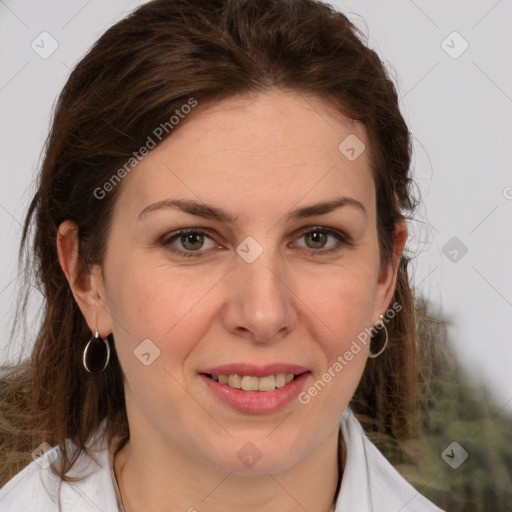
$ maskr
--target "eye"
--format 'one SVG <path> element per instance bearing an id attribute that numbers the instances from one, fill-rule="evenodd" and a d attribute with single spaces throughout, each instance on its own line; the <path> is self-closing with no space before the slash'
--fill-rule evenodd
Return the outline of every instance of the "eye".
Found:
<path id="1" fill-rule="evenodd" d="M 214 246 L 213 240 L 208 236 L 206 230 L 193 228 L 194 229 L 187 229 L 181 230 L 172 236 L 163 240 L 161 243 L 172 252 L 188 257 L 198 257 L 202 256 L 200 249 L 204 247 L 205 239 L 209 239 L 211 242 L 210 247 L 205 248 L 210 248 Z M 175 249 L 170 247 L 176 240 L 184 249 Z"/>
<path id="2" fill-rule="evenodd" d="M 180 256 L 191 257 L 202 257 L 205 250 L 201 249 L 210 249 L 217 246 L 210 235 L 210 231 L 203 228 L 191 228 L 181 230 L 163 238 L 160 242 L 166 249 Z M 298 239 L 303 238 L 307 240 L 311 240 L 312 248 L 308 242 L 306 245 L 295 245 L 298 247 L 305 247 L 310 250 L 307 255 L 328 254 L 340 251 L 345 245 L 351 245 L 349 237 L 341 231 L 320 227 L 314 227 L 302 230 L 299 234 Z M 329 237 L 338 240 L 338 243 L 333 244 L 327 248 L 324 248 Z M 205 245 L 207 239 L 211 243 Z"/>
<path id="3" fill-rule="evenodd" d="M 313 255 L 319 254 L 323 255 L 337 252 L 341 250 L 344 245 L 351 245 L 349 237 L 341 231 L 320 227 L 314 227 L 312 228 L 308 228 L 300 233 L 299 239 L 303 238 L 312 242 L 308 245 L 307 241 L 305 246 L 301 245 L 298 247 L 306 247 L 313 250 L 309 253 Z M 329 237 L 336 239 L 338 243 L 333 244 L 325 248 L 325 246 Z"/>

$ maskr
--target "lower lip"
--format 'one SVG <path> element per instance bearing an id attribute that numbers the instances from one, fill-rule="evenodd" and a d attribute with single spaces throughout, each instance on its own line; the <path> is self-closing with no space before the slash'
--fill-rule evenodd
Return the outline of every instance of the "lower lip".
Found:
<path id="1" fill-rule="evenodd" d="M 233 388 L 227 385 L 217 382 L 203 374 L 200 374 L 200 378 L 204 381 L 214 395 L 227 405 L 240 412 L 251 414 L 268 414 L 277 411 L 295 399 L 300 393 L 304 386 L 305 382 L 309 376 L 309 371 L 302 374 L 289 383 L 282 387 L 277 388 L 273 391 L 245 391 Z"/>

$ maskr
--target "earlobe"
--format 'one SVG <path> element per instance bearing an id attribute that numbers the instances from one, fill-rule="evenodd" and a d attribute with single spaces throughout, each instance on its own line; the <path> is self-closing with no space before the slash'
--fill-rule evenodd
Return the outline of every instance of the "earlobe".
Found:
<path id="1" fill-rule="evenodd" d="M 97 329 L 104 338 L 111 332 L 110 328 L 105 324 L 110 324 L 105 307 L 101 305 L 102 296 L 98 269 L 94 268 L 92 272 L 84 273 L 79 257 L 79 230 L 77 225 L 71 221 L 65 220 L 59 227 L 57 235 L 57 248 L 58 256 L 61 267 L 73 294 L 74 298 L 80 309 L 90 329 L 93 333 Z"/>

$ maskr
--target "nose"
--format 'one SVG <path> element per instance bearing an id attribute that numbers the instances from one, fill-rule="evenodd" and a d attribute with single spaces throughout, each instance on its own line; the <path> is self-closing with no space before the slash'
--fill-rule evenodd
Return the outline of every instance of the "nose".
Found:
<path id="1" fill-rule="evenodd" d="M 294 294 L 291 284 L 287 282 L 287 274 L 284 263 L 269 250 L 264 252 L 254 261 L 250 264 L 242 258 L 237 259 L 235 268 L 231 273 L 230 290 L 224 309 L 223 318 L 227 329 L 234 334 L 256 342 L 268 342 L 275 341 L 283 337 L 293 329 L 297 320 L 296 306 L 298 297 Z"/>

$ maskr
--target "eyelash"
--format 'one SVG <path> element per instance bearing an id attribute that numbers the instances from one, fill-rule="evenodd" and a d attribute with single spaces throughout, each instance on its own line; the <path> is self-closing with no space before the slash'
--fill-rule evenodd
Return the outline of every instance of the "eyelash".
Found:
<path id="1" fill-rule="evenodd" d="M 321 233 L 334 236 L 341 242 L 328 249 L 309 249 L 310 254 L 314 256 L 319 253 L 321 256 L 328 255 L 339 252 L 344 246 L 351 246 L 352 244 L 350 238 L 341 231 L 319 227 L 306 228 L 299 233 L 298 239 L 309 233 Z M 171 252 L 180 256 L 189 257 L 202 257 L 205 251 L 200 250 L 194 251 L 186 251 L 179 249 L 171 248 L 171 243 L 182 236 L 189 234 L 200 234 L 208 236 L 211 240 L 210 231 L 197 228 L 190 228 L 177 231 L 170 237 L 165 237 L 160 241 L 160 245 L 164 247 Z"/>

